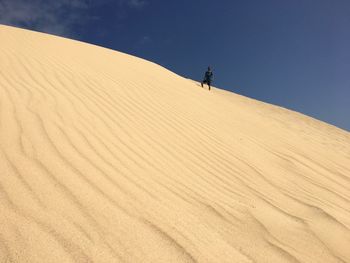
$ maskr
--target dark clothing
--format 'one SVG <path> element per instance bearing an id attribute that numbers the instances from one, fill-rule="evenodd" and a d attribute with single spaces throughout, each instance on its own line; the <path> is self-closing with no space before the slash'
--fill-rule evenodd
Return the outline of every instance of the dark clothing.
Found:
<path id="1" fill-rule="evenodd" d="M 211 84 L 213 76 L 213 73 L 209 68 L 205 73 L 204 79 L 201 84 L 202 88 L 204 83 L 207 84 L 208 84 L 209 88 L 210 91 L 211 85 Z"/>
<path id="2" fill-rule="evenodd" d="M 209 84 L 207 85 L 211 86 L 211 80 L 209 79 L 204 79 L 202 83 L 205 84 Z"/>
<path id="3" fill-rule="evenodd" d="M 212 81 L 213 75 L 212 71 L 208 70 L 209 71 L 206 71 L 204 79 L 204 82 L 206 83 L 210 82 L 209 83 Z"/>

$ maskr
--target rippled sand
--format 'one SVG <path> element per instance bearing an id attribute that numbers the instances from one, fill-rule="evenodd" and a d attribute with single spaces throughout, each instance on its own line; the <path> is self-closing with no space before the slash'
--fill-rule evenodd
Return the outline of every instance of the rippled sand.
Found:
<path id="1" fill-rule="evenodd" d="M 179 76 L 153 63 L 121 53 L 80 42 L 0 25 L 0 262 L 167 262 L 278 262 L 350 262 L 350 133 L 298 113 L 214 88 L 210 92 L 195 82 Z"/>

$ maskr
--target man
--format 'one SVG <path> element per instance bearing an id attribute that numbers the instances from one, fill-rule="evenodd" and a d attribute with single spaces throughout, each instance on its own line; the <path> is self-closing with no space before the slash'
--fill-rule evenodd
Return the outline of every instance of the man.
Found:
<path id="1" fill-rule="evenodd" d="M 210 91 L 211 87 L 211 84 L 213 76 L 213 72 L 212 72 L 210 67 L 208 67 L 208 69 L 205 73 L 204 79 L 201 83 L 202 88 L 204 83 L 208 84 L 209 88 Z"/>

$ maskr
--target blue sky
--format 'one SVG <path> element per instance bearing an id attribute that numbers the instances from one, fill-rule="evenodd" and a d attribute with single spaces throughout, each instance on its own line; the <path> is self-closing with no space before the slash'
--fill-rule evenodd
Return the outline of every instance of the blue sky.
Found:
<path id="1" fill-rule="evenodd" d="M 207 66 L 211 65 L 214 72 L 214 85 L 244 95 L 298 111 L 350 131 L 350 0 L 220 0 L 216 1 L 202 0 L 101 0 L 97 1 L 89 0 L 0 0 L 0 23 L 56 34 L 107 47 L 144 58 L 155 62 L 185 77 L 200 80 Z"/>

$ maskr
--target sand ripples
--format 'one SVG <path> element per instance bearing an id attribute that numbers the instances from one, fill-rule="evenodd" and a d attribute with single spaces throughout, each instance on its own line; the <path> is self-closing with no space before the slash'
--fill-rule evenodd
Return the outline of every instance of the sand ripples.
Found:
<path id="1" fill-rule="evenodd" d="M 350 262 L 350 137 L 349 133 L 291 111 L 216 89 L 208 92 L 193 82 L 176 75 L 152 63 L 110 50 L 65 39 L 4 26 L 0 26 L 0 180 L 0 262 L 309 262 Z"/>

